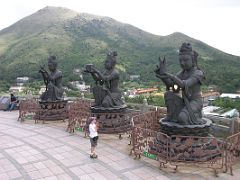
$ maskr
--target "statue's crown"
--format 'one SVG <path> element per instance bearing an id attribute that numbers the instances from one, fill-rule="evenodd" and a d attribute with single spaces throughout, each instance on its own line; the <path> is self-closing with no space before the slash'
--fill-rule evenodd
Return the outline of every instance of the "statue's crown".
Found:
<path id="1" fill-rule="evenodd" d="M 109 59 L 115 62 L 116 62 L 116 60 L 117 52 L 115 51 L 110 51 L 112 52 L 108 52 L 107 57 L 107 59 Z"/>
<path id="2" fill-rule="evenodd" d="M 192 47 L 190 43 L 183 43 L 180 48 L 179 53 L 180 54 L 193 54 Z"/>
<path id="3" fill-rule="evenodd" d="M 183 43 L 180 48 L 179 53 L 179 55 L 185 55 L 183 54 L 191 55 L 192 57 L 193 62 L 195 66 L 197 66 L 197 62 L 198 54 L 197 52 L 192 50 L 192 47 L 190 43 Z"/>
<path id="4" fill-rule="evenodd" d="M 57 64 L 57 60 L 56 56 L 51 56 L 48 58 L 48 62 L 52 63 Z"/>
<path id="5" fill-rule="evenodd" d="M 108 53 L 107 56 L 113 57 L 117 56 L 117 52 L 116 51 L 112 51 Z"/>

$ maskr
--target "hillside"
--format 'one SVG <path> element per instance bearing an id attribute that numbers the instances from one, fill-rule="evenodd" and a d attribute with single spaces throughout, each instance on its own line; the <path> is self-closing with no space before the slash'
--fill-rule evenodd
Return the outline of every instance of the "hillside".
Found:
<path id="1" fill-rule="evenodd" d="M 108 51 L 113 50 L 118 50 L 118 67 L 122 74 L 123 80 L 130 74 L 141 74 L 141 81 L 159 81 L 155 77 L 153 71 L 158 61 L 158 55 L 162 56 L 166 55 L 168 67 L 171 72 L 177 72 L 179 69 L 177 51 L 182 42 L 190 42 L 195 50 L 200 54 L 199 60 L 199 64 L 205 72 L 207 77 L 205 84 L 215 84 L 223 91 L 233 92 L 240 88 L 240 84 L 238 79 L 240 76 L 240 57 L 234 56 L 220 51 L 200 41 L 177 32 L 167 36 L 158 36 L 148 33 L 128 24 L 121 23 L 111 18 L 92 15 L 84 13 L 78 13 L 65 8 L 55 7 L 46 7 L 8 27 L 0 31 L 0 80 L 12 81 L 18 76 L 29 76 L 36 79 L 40 78 L 38 71 L 38 64 L 46 64 L 46 60 L 48 56 L 53 54 L 57 56 L 59 60 L 59 68 L 63 71 L 65 80 L 71 80 L 72 76 L 72 70 L 77 67 L 81 68 L 87 63 L 92 63 L 102 67 L 103 62 Z"/>

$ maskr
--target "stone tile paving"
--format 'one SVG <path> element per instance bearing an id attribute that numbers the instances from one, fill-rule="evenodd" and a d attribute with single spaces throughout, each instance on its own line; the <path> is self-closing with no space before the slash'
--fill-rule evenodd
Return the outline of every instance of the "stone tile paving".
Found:
<path id="1" fill-rule="evenodd" d="M 129 154 L 130 146 L 128 145 L 129 141 L 127 135 L 123 135 L 123 139 L 119 140 L 117 135 L 100 135 L 99 143 L 97 150 L 99 157 L 98 159 L 89 159 L 90 146 L 89 139 L 84 137 L 84 133 L 78 131 L 74 134 L 70 134 L 65 131 L 66 127 L 66 122 L 47 122 L 45 125 L 40 122 L 36 124 L 31 120 L 27 120 L 23 123 L 17 121 L 18 111 L 8 112 L 0 111 L 0 180 L 14 179 L 18 180 L 23 179 L 34 179 L 55 180 L 62 179 L 69 180 L 73 179 L 102 180 L 108 179 L 112 180 L 127 179 L 135 180 L 139 179 L 158 180 L 169 180 L 167 179 L 180 180 L 211 179 L 218 179 L 222 180 L 229 179 L 240 179 L 240 166 L 234 172 L 234 177 L 228 174 L 220 173 L 218 178 L 214 177 L 212 171 L 206 168 L 180 167 L 178 172 L 173 173 L 173 166 L 159 170 L 159 162 L 143 157 L 139 160 L 134 160 Z"/>

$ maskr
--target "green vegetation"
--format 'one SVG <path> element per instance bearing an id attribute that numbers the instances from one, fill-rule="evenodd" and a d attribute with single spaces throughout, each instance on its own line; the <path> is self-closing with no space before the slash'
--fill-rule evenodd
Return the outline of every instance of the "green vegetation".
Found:
<path id="1" fill-rule="evenodd" d="M 149 96 L 147 99 L 149 105 L 152 105 L 164 107 L 165 105 L 165 101 L 163 96 Z"/>
<path id="2" fill-rule="evenodd" d="M 125 97 L 125 101 L 128 103 L 144 104 L 142 103 L 144 103 L 144 99 L 146 99 L 148 104 L 151 105 L 164 107 L 165 105 L 164 97 L 162 96 L 152 96 L 154 95 L 147 96 L 139 95 L 141 96 L 131 97 L 133 98 Z"/>
<path id="3" fill-rule="evenodd" d="M 0 80 L 0 92 L 7 92 L 9 90 L 10 86 L 9 82 L 2 80 Z"/>
<path id="4" fill-rule="evenodd" d="M 108 51 L 113 50 L 118 50 L 118 63 L 117 67 L 121 73 L 122 81 L 127 81 L 130 74 L 140 74 L 139 87 L 150 82 L 153 84 L 160 81 L 155 76 L 154 71 L 155 67 L 158 63 L 158 56 L 162 56 L 166 55 L 167 63 L 167 67 L 170 72 L 175 73 L 180 70 L 177 51 L 182 42 L 190 42 L 195 50 L 199 53 L 199 65 L 205 72 L 206 78 L 205 85 L 216 85 L 221 92 L 234 92 L 240 88 L 240 83 L 237 81 L 240 76 L 240 57 L 235 56 L 224 53 L 200 41 L 191 38 L 181 33 L 176 33 L 166 36 L 157 36 L 143 31 L 130 25 L 121 23 L 107 17 L 102 17 L 86 14 L 80 14 L 65 8 L 47 7 L 21 20 L 0 32 L 0 83 L 2 90 L 8 89 L 6 85 L 3 81 L 10 83 L 14 82 L 15 78 L 19 76 L 28 76 L 36 80 L 40 80 L 42 76 L 38 73 L 39 65 L 46 64 L 48 55 L 57 55 L 59 62 L 59 68 L 63 71 L 65 87 L 70 80 L 76 80 L 79 78 L 72 74 L 73 69 L 78 68 L 82 69 L 84 65 L 90 63 L 94 64 L 98 67 L 103 67 L 103 62 Z M 83 77 L 88 83 L 93 80 L 87 76 Z"/>
<path id="5" fill-rule="evenodd" d="M 236 109 L 240 112 L 240 98 L 234 99 L 234 100 L 230 98 L 216 98 L 218 99 L 214 100 L 213 104 L 214 106 L 218 106 L 224 108 L 228 110 L 235 108 Z"/>
<path id="6" fill-rule="evenodd" d="M 24 94 L 28 94 L 30 91 L 33 95 L 37 95 L 39 94 L 40 86 L 43 85 L 43 82 L 39 81 L 34 81 L 36 82 L 32 82 L 25 84 L 23 91 Z"/>
<path id="7" fill-rule="evenodd" d="M 79 91 L 69 90 L 70 91 L 66 91 L 66 95 L 69 97 L 81 97 L 81 95 Z"/>

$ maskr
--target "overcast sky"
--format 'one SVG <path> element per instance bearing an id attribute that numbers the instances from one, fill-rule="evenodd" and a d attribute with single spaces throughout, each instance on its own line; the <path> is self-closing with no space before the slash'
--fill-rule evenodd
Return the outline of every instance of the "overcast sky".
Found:
<path id="1" fill-rule="evenodd" d="M 81 13 L 83 12 L 98 15 L 110 17 L 118 21 L 130 24 L 153 34 L 160 35 L 168 35 L 174 32 L 181 32 L 191 37 L 202 41 L 218 49 L 231 54 L 240 56 L 240 0 L 6 0 L 1 2 L 0 11 L 0 30 L 11 25 L 24 17 L 34 13 L 38 10 L 43 8 L 46 6 L 54 6 L 65 7 Z"/>

